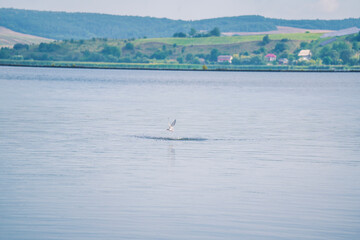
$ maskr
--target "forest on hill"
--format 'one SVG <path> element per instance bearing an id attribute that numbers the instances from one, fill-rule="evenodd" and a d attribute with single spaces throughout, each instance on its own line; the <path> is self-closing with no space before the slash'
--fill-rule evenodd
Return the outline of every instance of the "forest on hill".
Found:
<path id="1" fill-rule="evenodd" d="M 266 18 L 261 16 L 247 16 L 227 17 L 192 21 L 176 20 L 161 18 L 130 16 L 123 16 L 92 13 L 73 13 L 42 11 L 0 8 L 0 26 L 5 27 L 17 32 L 53 39 L 61 40 L 68 39 L 81 39 L 102 38 L 119 39 L 138 38 L 169 37 L 178 32 L 183 32 L 187 33 L 192 29 L 208 31 L 216 27 L 220 28 L 222 32 L 259 32 L 276 30 L 276 26 L 286 26 L 299 28 L 312 29 L 337 30 L 352 27 L 360 27 L 360 18 L 355 18 L 339 20 L 290 20 Z"/>

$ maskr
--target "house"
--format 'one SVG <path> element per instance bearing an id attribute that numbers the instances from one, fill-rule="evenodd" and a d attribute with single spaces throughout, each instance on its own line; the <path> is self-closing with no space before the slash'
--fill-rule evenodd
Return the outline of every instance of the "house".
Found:
<path id="1" fill-rule="evenodd" d="M 282 58 L 278 60 L 278 63 L 281 65 L 287 65 L 288 63 L 288 59 L 286 58 Z"/>
<path id="2" fill-rule="evenodd" d="M 267 54 L 265 57 L 268 62 L 271 62 L 276 61 L 277 56 L 273 54 Z"/>
<path id="3" fill-rule="evenodd" d="M 299 61 L 309 61 L 311 58 L 312 54 L 310 50 L 301 50 L 298 55 L 299 59 Z"/>
<path id="4" fill-rule="evenodd" d="M 232 63 L 232 61 L 233 57 L 229 55 L 221 55 L 219 56 L 218 56 L 217 61 L 218 63 L 229 62 L 227 63 Z"/>

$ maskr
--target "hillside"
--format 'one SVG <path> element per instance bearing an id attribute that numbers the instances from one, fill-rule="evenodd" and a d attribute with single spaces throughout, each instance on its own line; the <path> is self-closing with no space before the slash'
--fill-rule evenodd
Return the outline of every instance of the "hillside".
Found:
<path id="1" fill-rule="evenodd" d="M 282 34 L 226 37 L 182 38 L 165 38 L 122 40 L 114 40 L 103 38 L 94 38 L 90 40 L 68 40 L 49 43 L 42 43 L 38 45 L 32 45 L 16 44 L 13 49 L 9 48 L 0 49 L 0 59 L 35 61 L 56 61 L 104 63 L 169 64 L 217 64 L 217 56 L 222 55 L 233 55 L 232 65 L 269 65 L 265 57 L 268 53 L 275 54 L 280 58 L 288 58 L 289 64 L 302 65 L 359 65 L 360 34 L 355 34 L 339 37 L 335 39 L 327 38 L 320 38 L 321 33 L 296 33 L 294 34 Z M 303 49 L 309 49 L 312 53 L 312 59 L 308 61 L 299 61 L 298 53 Z M 277 64 L 277 62 L 272 62 L 271 65 Z"/>
<path id="2" fill-rule="evenodd" d="M 53 40 L 35 36 L 26 34 L 18 33 L 4 27 L 0 27 L 0 47 L 10 47 L 18 43 L 27 44 L 38 44 L 42 42 L 49 42 L 53 41 Z"/>
<path id="3" fill-rule="evenodd" d="M 127 16 L 121 16 L 104 14 L 86 13 L 74 13 L 39 11 L 14 9 L 0 8 L 0 25 L 17 32 L 53 39 L 80 39 L 103 38 L 117 39 L 140 38 L 146 37 L 150 38 L 165 37 L 170 37 L 177 32 L 183 32 L 188 33 L 192 27 L 198 31 L 203 30 L 208 31 L 215 27 L 219 27 L 222 32 L 258 32 L 273 31 L 277 30 L 277 26 L 290 27 L 308 29 L 337 30 L 352 27 L 360 27 L 360 18 L 355 19 L 333 20 L 295 20 L 273 19 L 260 16 L 243 16 L 208 19 L 193 21 L 174 20 L 162 18 Z"/>

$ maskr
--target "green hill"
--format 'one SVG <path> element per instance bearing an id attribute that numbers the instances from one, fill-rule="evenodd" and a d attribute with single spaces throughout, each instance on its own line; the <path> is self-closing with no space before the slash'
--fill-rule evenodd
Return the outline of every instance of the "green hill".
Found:
<path id="1" fill-rule="evenodd" d="M 113 63 L 150 64 L 208 64 L 212 65 L 216 64 L 218 55 L 232 55 L 234 59 L 232 65 L 265 65 L 269 64 L 265 59 L 266 54 L 270 53 L 275 54 L 280 58 L 287 58 L 290 65 L 314 65 L 319 66 L 324 65 L 359 65 L 360 33 L 341 37 L 333 40 L 320 38 L 321 34 L 308 33 L 300 34 L 273 34 L 265 41 L 267 35 L 222 37 L 186 38 L 157 38 L 149 39 L 117 40 L 102 38 L 94 38 L 90 40 L 68 40 L 49 43 L 43 43 L 36 45 L 17 44 L 12 48 L 0 48 L 0 59 L 6 60 L 27 61 L 33 65 L 33 61 L 70 62 L 90 62 L 94 64 Z M 298 52 L 303 49 L 309 49 L 313 53 L 311 61 L 298 61 Z"/>
<path id="2" fill-rule="evenodd" d="M 276 26 L 287 26 L 299 28 L 314 29 L 337 30 L 352 27 L 360 27 L 360 18 L 339 20 L 288 20 L 267 18 L 260 16 L 243 16 L 218 18 L 192 21 L 174 20 L 162 18 L 127 16 L 121 16 L 104 14 L 86 13 L 71 13 L 27 10 L 0 8 L 0 25 L 17 32 L 53 39 L 84 39 L 99 38 L 122 39 L 150 37 L 148 38 L 170 37 L 177 32 L 181 32 L 188 33 L 191 28 L 208 31 L 218 26 L 222 32 L 260 32 L 276 30 Z"/>

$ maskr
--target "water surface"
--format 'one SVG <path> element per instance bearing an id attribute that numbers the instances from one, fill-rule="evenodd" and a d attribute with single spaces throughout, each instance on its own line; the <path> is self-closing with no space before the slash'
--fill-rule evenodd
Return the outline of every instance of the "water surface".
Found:
<path id="1" fill-rule="evenodd" d="M 360 79 L 358 73 L 292 73 L 196 72 L 103 70 L 0 67 L 0 239 L 231 239 L 360 239 Z M 168 122 L 177 118 L 174 134 L 166 131 Z"/>

